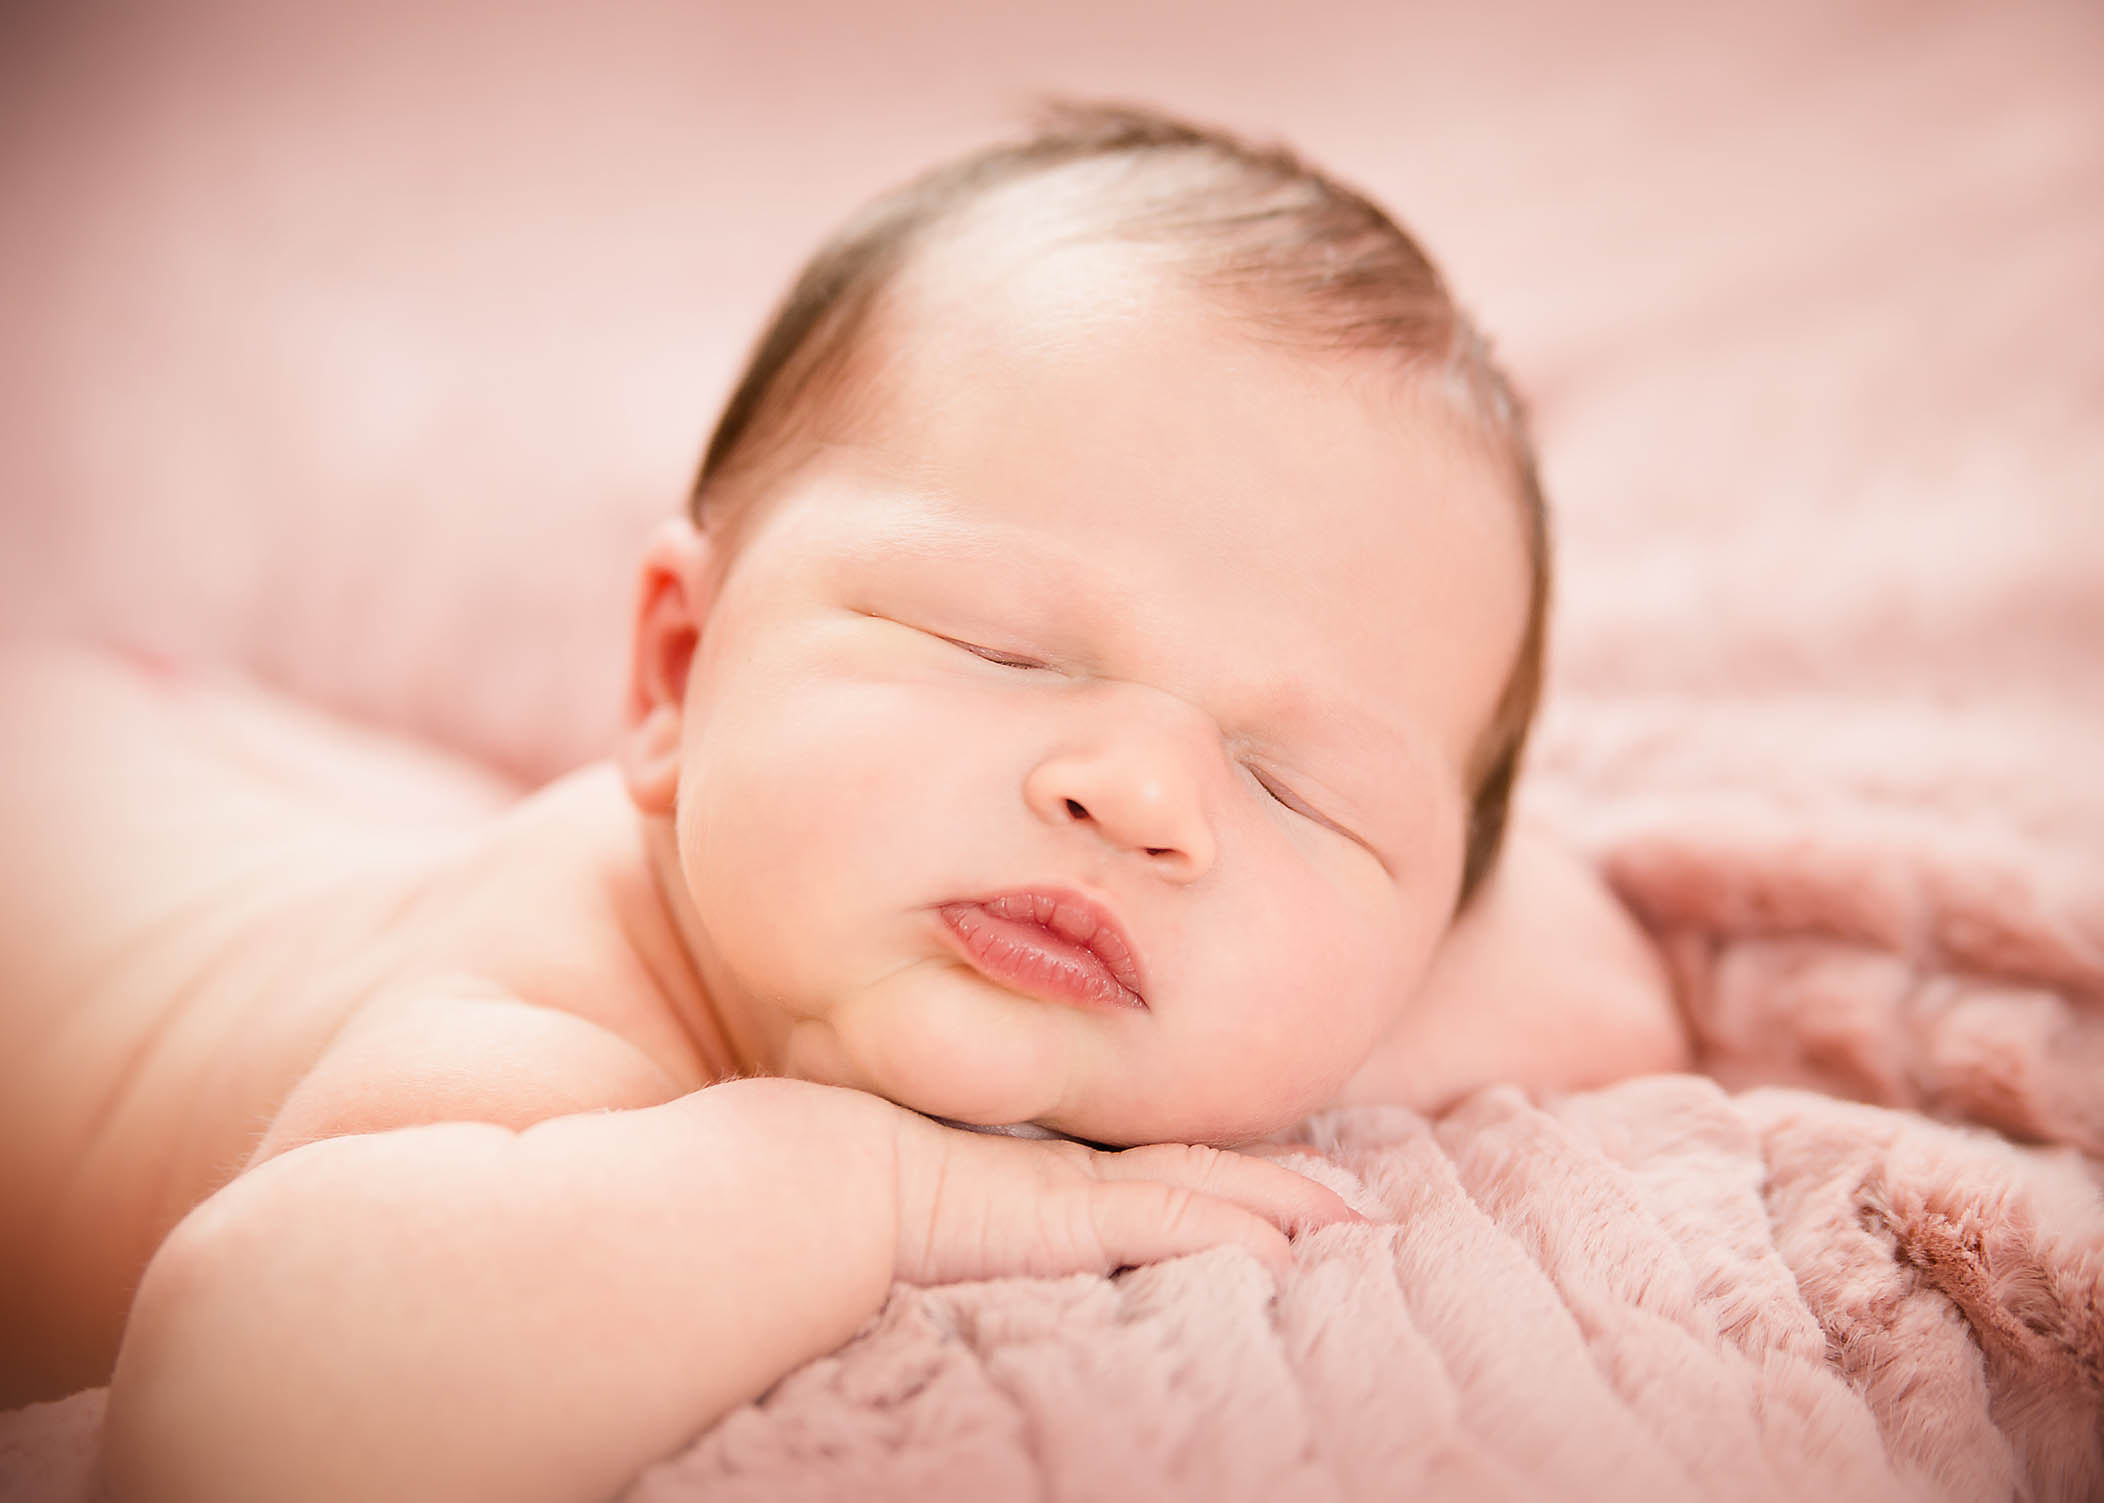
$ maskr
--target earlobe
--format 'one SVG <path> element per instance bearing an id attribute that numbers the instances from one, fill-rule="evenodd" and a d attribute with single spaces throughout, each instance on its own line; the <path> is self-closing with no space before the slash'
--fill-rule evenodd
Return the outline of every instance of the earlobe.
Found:
<path id="1" fill-rule="evenodd" d="M 714 592 L 712 545 L 690 520 L 682 516 L 662 524 L 645 548 L 639 572 L 637 602 L 632 635 L 630 669 L 617 761 L 632 800 L 644 813 L 671 813 L 677 790 L 689 675 Z"/>

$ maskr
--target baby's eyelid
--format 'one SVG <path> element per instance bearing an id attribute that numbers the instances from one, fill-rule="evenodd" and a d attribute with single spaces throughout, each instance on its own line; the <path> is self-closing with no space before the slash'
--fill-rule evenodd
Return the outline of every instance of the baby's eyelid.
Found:
<path id="1" fill-rule="evenodd" d="M 1293 812 L 1326 824 L 1330 823 L 1288 790 L 1273 776 L 1255 764 L 1248 764 L 1248 769 L 1252 777 L 1275 802 Z"/>
<path id="2" fill-rule="evenodd" d="M 1008 653 L 960 639 L 945 637 L 942 639 L 961 648 L 984 660 L 997 665 L 1019 669 L 1043 669 L 1049 665 L 1041 661 L 1015 654 Z"/>
<path id="3" fill-rule="evenodd" d="M 1367 844 L 1359 835 L 1318 811 L 1294 795 L 1260 767 L 1251 764 L 1248 769 L 1254 779 L 1272 799 L 1283 807 L 1361 846 Z"/>

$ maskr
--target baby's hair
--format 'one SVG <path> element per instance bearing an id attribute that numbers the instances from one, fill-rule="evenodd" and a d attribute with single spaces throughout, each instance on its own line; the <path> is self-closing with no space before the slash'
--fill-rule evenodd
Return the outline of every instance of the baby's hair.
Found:
<path id="1" fill-rule="evenodd" d="M 1247 323 L 1253 336 L 1310 350 L 1391 354 L 1402 373 L 1430 381 L 1470 436 L 1509 471 L 1531 566 L 1528 613 L 1520 650 L 1469 767 L 1471 806 L 1458 903 L 1464 906 L 1493 868 L 1503 839 L 1514 784 L 1542 681 L 1550 563 L 1547 513 L 1523 409 L 1478 334 L 1416 242 L 1380 207 L 1286 151 L 1133 106 L 1059 104 L 1031 135 L 947 163 L 880 198 L 843 226 L 806 264 L 757 343 L 710 439 L 690 501 L 696 523 L 734 534 L 742 511 L 732 497 L 760 488 L 852 386 L 878 310 L 915 252 L 1003 190 L 1060 176 L 1078 191 L 1061 196 L 1061 235 L 1160 247 L 1178 272 Z"/>

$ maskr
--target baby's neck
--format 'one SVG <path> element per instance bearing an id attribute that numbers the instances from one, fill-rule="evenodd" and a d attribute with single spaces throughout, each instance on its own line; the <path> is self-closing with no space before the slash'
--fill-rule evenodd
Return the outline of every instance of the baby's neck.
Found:
<path id="1" fill-rule="evenodd" d="M 658 1040 L 645 1048 L 676 1078 L 697 1086 L 751 1071 L 737 1052 L 698 972 L 658 864 L 651 822 L 640 817 L 611 765 L 584 769 L 542 789 L 501 819 L 470 855 L 457 942 L 467 947 L 453 962 L 468 970 L 482 969 L 522 998 L 592 1019 L 636 1041 Z M 492 945 L 500 950 L 494 966 L 481 964 Z"/>
<path id="2" fill-rule="evenodd" d="M 740 1051 L 695 962 L 692 936 L 696 919 L 679 878 L 676 843 L 670 820 L 641 814 L 621 796 L 626 850 L 634 855 L 609 872 L 608 894 L 639 962 L 656 978 L 668 1004 L 716 1080 L 756 1072 L 754 1062 Z"/>

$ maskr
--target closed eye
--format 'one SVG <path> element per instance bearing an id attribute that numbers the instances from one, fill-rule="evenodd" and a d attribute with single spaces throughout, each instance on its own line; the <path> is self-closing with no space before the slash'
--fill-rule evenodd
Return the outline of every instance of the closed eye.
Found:
<path id="1" fill-rule="evenodd" d="M 1252 767 L 1248 770 L 1252 778 L 1275 802 L 1293 812 L 1306 817 L 1314 817 L 1313 812 L 1273 778 L 1258 768 Z"/>
<path id="2" fill-rule="evenodd" d="M 942 639 L 986 661 L 1001 666 L 1019 669 L 1042 669 L 1049 666 L 1042 661 L 1003 652 L 959 639 L 944 637 Z"/>
<path id="3" fill-rule="evenodd" d="M 1312 807 L 1292 793 L 1274 778 L 1259 768 L 1252 766 L 1248 769 L 1252 777 L 1271 798 L 1282 807 L 1355 843 L 1365 845 L 1360 837 Z"/>

